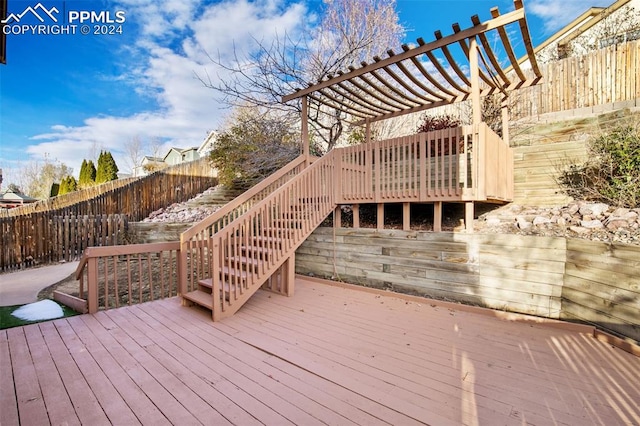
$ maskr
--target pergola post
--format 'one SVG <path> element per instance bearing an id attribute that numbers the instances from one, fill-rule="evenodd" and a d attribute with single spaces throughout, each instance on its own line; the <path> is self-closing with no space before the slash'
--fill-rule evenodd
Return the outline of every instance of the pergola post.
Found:
<path id="1" fill-rule="evenodd" d="M 508 99 L 506 95 L 501 102 L 502 124 L 502 139 L 508 147 L 510 145 L 509 122 Z"/>
<path id="2" fill-rule="evenodd" d="M 472 112 L 472 121 L 474 132 L 478 131 L 479 126 L 482 121 L 481 101 L 480 97 L 479 54 L 477 41 L 475 35 L 469 39 L 470 82 L 471 86 Z M 469 201 L 465 203 L 465 226 L 466 232 L 473 232 L 474 206 L 474 201 Z M 478 169 L 473 175 L 484 179 L 485 174 L 484 165 L 481 161 L 476 162 Z M 475 140 L 474 143 L 479 148 L 483 141 Z M 478 155 L 480 150 L 476 148 L 476 153 L 473 155 Z M 480 137 L 480 132 L 477 132 L 478 136 Z"/>
<path id="3" fill-rule="evenodd" d="M 482 119 L 480 93 L 479 61 L 478 54 L 478 47 L 476 37 L 474 36 L 469 39 L 469 51 L 471 92 L 472 108 L 472 123 L 474 127 L 481 123 Z"/>
<path id="4" fill-rule="evenodd" d="M 365 121 L 365 143 L 370 143 L 371 141 L 371 124 L 369 119 L 367 118 Z"/>
<path id="5" fill-rule="evenodd" d="M 305 159 L 305 168 L 309 165 L 310 161 L 309 144 L 308 115 L 308 100 L 306 95 L 301 98 L 301 132 L 302 154 Z"/>

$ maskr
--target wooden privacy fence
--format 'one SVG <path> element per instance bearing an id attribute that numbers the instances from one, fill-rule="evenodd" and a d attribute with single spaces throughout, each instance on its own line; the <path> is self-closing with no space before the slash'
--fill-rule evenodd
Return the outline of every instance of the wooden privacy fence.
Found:
<path id="1" fill-rule="evenodd" d="M 50 212 L 55 215 L 73 215 L 126 214 L 131 221 L 139 221 L 153 211 L 176 202 L 186 201 L 196 194 L 210 187 L 214 182 L 214 170 L 210 165 L 206 157 L 195 161 L 176 165 L 135 180 L 125 178 L 120 186 L 120 180 L 103 184 L 73 193 L 41 201 L 18 208 L 6 210 L 0 210 L 0 218 L 25 215 L 37 212 Z"/>
<path id="2" fill-rule="evenodd" d="M 45 263 L 63 261 L 71 261 L 79 258 L 87 247 L 116 245 L 122 243 L 127 229 L 127 219 L 125 215 L 70 216 L 51 216 L 45 213 L 34 213 L 29 215 L 0 219 L 0 229 L 2 246 L 0 250 L 0 270 L 4 271 L 23 267 L 38 263 Z"/>
<path id="3" fill-rule="evenodd" d="M 640 40 L 637 40 L 601 49 L 580 57 L 570 57 L 540 66 L 543 77 L 541 84 L 521 89 L 517 94 L 513 94 L 510 103 L 512 120 L 549 113 L 591 107 L 613 103 L 624 103 L 634 101 L 636 107 L 640 98 Z"/>
<path id="4" fill-rule="evenodd" d="M 123 186 L 113 188 L 94 197 L 66 205 L 67 201 L 56 202 L 56 197 L 49 202 L 23 208 L 5 211 L 0 219 L 0 228 L 2 232 L 0 252 L 0 271 L 23 267 L 29 262 L 51 262 L 78 258 L 84 248 L 97 245 L 114 245 L 121 241 L 113 238 L 102 238 L 104 226 L 110 226 L 114 231 L 105 231 L 104 235 L 117 235 L 121 226 L 109 221 L 103 226 L 101 219 L 99 224 L 87 225 L 85 233 L 76 227 L 84 227 L 84 218 L 100 218 L 107 216 L 118 217 L 123 216 L 118 223 L 129 221 L 140 221 L 154 211 L 177 202 L 186 201 L 214 184 L 213 171 L 206 158 L 171 167 L 134 181 L 130 181 Z M 63 235 L 83 241 L 82 245 L 58 245 L 71 243 L 58 238 L 51 239 L 52 235 L 57 235 L 61 226 L 68 231 Z M 63 225 L 56 225 L 60 219 L 55 218 L 71 218 Z M 59 207 L 47 210 L 40 210 L 52 206 Z"/>

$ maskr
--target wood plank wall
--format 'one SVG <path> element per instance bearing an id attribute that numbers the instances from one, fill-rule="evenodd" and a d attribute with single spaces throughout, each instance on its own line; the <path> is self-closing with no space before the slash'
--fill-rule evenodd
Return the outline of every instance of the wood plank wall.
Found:
<path id="1" fill-rule="evenodd" d="M 567 259 L 566 270 L 562 292 L 562 319 L 577 320 L 600 325 L 604 328 L 640 342 L 640 247 L 627 245 L 611 245 L 606 243 L 569 239 L 567 243 Z"/>
<path id="2" fill-rule="evenodd" d="M 514 312 L 537 315 L 549 318 L 580 320 L 640 341 L 640 275 L 636 272 L 640 266 L 640 247 L 569 240 L 563 238 L 421 232 L 411 231 L 334 228 L 317 229 L 296 251 L 296 272 L 381 288 L 387 288 L 405 292 Z"/>
<path id="3" fill-rule="evenodd" d="M 327 277 L 364 285 L 395 289 L 432 297 L 553 318 L 558 318 L 560 313 L 561 284 L 564 271 L 564 239 L 544 238 L 525 240 L 507 235 L 487 235 L 388 230 L 380 231 L 365 229 L 356 230 L 345 228 L 334 229 L 330 228 L 318 228 L 296 252 L 296 269 L 298 273 Z"/>

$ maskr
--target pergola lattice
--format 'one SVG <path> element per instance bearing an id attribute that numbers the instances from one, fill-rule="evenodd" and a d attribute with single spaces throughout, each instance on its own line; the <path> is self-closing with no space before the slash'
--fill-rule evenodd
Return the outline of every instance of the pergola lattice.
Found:
<path id="1" fill-rule="evenodd" d="M 462 30 L 458 24 L 452 24 L 454 34 L 444 37 L 440 31 L 435 31 L 435 40 L 427 44 L 419 38 L 417 47 L 402 46 L 402 52 L 387 51 L 388 58 L 373 57 L 374 63 L 362 62 L 360 68 L 350 67 L 348 72 L 340 71 L 315 84 L 282 98 L 285 102 L 303 97 L 303 115 L 306 114 L 307 97 L 324 106 L 342 111 L 352 117 L 352 121 L 360 124 L 391 118 L 469 99 L 473 100 L 474 122 L 480 122 L 480 97 L 500 91 L 506 96 L 512 90 L 533 85 L 540 81 L 541 74 L 536 61 L 526 21 L 522 0 L 514 0 L 515 10 L 502 16 L 496 7 L 491 9 L 492 20 L 481 22 L 476 14 L 471 19 L 473 26 Z M 534 78 L 528 78 L 518 62 L 514 46 L 523 47 L 527 54 Z M 519 31 L 513 31 L 509 25 L 518 27 Z M 518 45 L 514 45 L 510 38 L 518 40 Z M 467 64 L 461 62 L 460 58 L 466 58 Z"/>

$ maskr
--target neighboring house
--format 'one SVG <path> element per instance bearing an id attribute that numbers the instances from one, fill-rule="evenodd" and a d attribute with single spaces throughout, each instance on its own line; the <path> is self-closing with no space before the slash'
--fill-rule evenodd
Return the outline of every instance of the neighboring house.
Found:
<path id="1" fill-rule="evenodd" d="M 135 177 L 145 176 L 154 171 L 167 167 L 162 158 L 150 156 L 145 156 L 142 160 L 140 165 L 134 168 L 133 175 Z"/>
<path id="2" fill-rule="evenodd" d="M 608 7 L 592 7 L 550 37 L 534 49 L 537 61 L 541 64 L 550 62 L 567 57 L 583 55 L 589 51 L 605 47 L 613 44 L 640 39 L 640 0 L 617 0 Z M 522 65 L 528 63 L 525 56 L 519 61 Z"/>
<path id="3" fill-rule="evenodd" d="M 217 141 L 218 133 L 214 131 L 211 131 L 204 140 L 200 146 L 197 150 L 201 158 L 202 157 L 208 156 L 216 141 Z"/>
<path id="4" fill-rule="evenodd" d="M 170 166 L 192 161 L 199 159 L 198 148 L 194 147 L 184 149 L 174 148 L 172 147 L 166 155 L 164 156 L 163 161 L 166 165 Z"/>
<path id="5" fill-rule="evenodd" d="M 38 199 L 30 197 L 24 194 L 17 192 L 9 191 L 5 191 L 0 197 L 0 208 L 12 208 L 21 206 L 27 204 L 33 203 L 38 201 Z"/>

